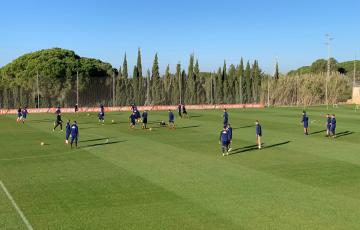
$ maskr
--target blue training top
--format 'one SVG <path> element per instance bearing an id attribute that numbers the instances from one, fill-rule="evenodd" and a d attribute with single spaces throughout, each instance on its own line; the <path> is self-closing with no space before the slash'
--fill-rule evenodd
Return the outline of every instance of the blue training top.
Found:
<path id="1" fill-rule="evenodd" d="M 74 123 L 71 127 L 71 136 L 73 137 L 77 137 L 79 132 L 78 131 L 78 126 L 75 124 Z"/>
<path id="2" fill-rule="evenodd" d="M 169 121 L 172 122 L 174 121 L 174 116 L 173 112 L 169 112 Z"/>
<path id="3" fill-rule="evenodd" d="M 262 136 L 262 128 L 260 124 L 257 124 L 256 127 L 256 135 L 261 136 Z"/>
<path id="4" fill-rule="evenodd" d="M 220 140 L 222 143 L 226 143 L 228 140 L 228 132 L 226 130 L 222 130 L 220 134 Z"/>

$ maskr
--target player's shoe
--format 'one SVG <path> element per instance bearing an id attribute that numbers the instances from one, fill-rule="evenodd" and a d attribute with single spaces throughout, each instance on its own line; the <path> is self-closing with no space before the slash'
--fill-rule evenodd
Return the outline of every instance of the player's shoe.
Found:
<path id="1" fill-rule="evenodd" d="M 65 144 L 69 144 L 68 140 L 65 140 Z"/>
<path id="2" fill-rule="evenodd" d="M 229 152 L 227 152 L 226 155 L 227 157 L 229 154 Z"/>
<path id="3" fill-rule="evenodd" d="M 233 148 L 229 148 L 228 152 L 230 152 L 232 149 Z"/>
<path id="4" fill-rule="evenodd" d="M 225 153 L 223 153 L 222 156 L 225 156 Z"/>

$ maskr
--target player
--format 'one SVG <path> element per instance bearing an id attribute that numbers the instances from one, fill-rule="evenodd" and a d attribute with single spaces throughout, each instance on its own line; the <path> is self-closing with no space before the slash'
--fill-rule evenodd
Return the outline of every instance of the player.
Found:
<path id="1" fill-rule="evenodd" d="M 20 108 L 19 107 L 17 113 L 17 117 L 16 121 L 18 122 L 22 121 L 22 109 Z"/>
<path id="2" fill-rule="evenodd" d="M 78 104 L 75 104 L 74 111 L 76 115 L 78 112 Z"/>
<path id="3" fill-rule="evenodd" d="M 75 146 L 77 149 L 78 145 L 78 139 L 79 135 L 78 126 L 76 121 L 74 121 L 74 123 L 71 127 L 71 148 L 73 148 L 73 144 L 75 141 Z"/>
<path id="4" fill-rule="evenodd" d="M 56 117 L 56 119 L 54 123 L 54 126 L 53 131 L 55 131 L 55 130 L 59 125 L 62 132 L 63 131 L 62 126 L 62 124 L 61 113 L 58 113 Z"/>
<path id="5" fill-rule="evenodd" d="M 308 134 L 309 118 L 306 113 L 307 112 L 303 111 L 303 115 L 301 123 L 302 122 L 303 123 L 304 131 L 304 135 L 308 135 Z"/>
<path id="6" fill-rule="evenodd" d="M 169 120 L 169 128 L 171 129 L 175 129 L 174 118 L 175 120 L 174 115 L 173 113 L 170 109 L 168 114 Z"/>
<path id="7" fill-rule="evenodd" d="M 60 106 L 58 106 L 55 112 L 55 114 L 58 114 L 56 115 L 61 114 L 61 111 Z"/>
<path id="8" fill-rule="evenodd" d="M 104 106 L 102 105 L 100 105 L 100 111 L 98 115 L 99 121 L 99 123 L 103 122 L 101 123 L 104 124 L 104 117 L 105 115 L 104 110 Z"/>
<path id="9" fill-rule="evenodd" d="M 330 114 L 327 114 L 326 119 L 327 117 L 326 128 L 326 136 L 329 137 L 330 137 L 331 133 L 331 119 Z"/>
<path id="10" fill-rule="evenodd" d="M 336 121 L 335 114 L 333 114 L 331 118 L 331 134 L 333 138 L 336 138 Z"/>
<path id="11" fill-rule="evenodd" d="M 229 154 L 228 149 L 228 132 L 226 127 L 224 127 L 222 131 L 220 133 L 220 137 L 219 142 L 221 145 L 222 155 L 224 156 Z"/>
<path id="12" fill-rule="evenodd" d="M 227 125 L 228 139 L 228 151 L 229 153 L 232 149 L 231 147 L 232 139 L 232 128 L 230 124 Z"/>
<path id="13" fill-rule="evenodd" d="M 182 107 L 180 103 L 178 106 L 178 113 L 180 118 L 182 118 Z"/>
<path id="14" fill-rule="evenodd" d="M 148 115 L 148 113 L 146 109 L 142 114 L 142 124 L 143 122 L 142 127 L 143 129 L 147 129 Z"/>
<path id="15" fill-rule="evenodd" d="M 255 123 L 256 127 L 256 144 L 258 145 L 258 149 L 261 149 L 262 147 L 261 139 L 262 135 L 262 128 L 258 120 L 257 119 Z"/>
<path id="16" fill-rule="evenodd" d="M 24 124 L 25 122 L 25 121 L 27 118 L 28 113 L 27 108 L 28 107 L 24 107 L 24 108 L 22 111 L 21 120 Z"/>
<path id="17" fill-rule="evenodd" d="M 187 110 L 186 109 L 184 103 L 182 106 L 182 113 L 185 118 L 188 118 Z"/>
<path id="18" fill-rule="evenodd" d="M 141 121 L 141 116 L 140 111 L 136 109 L 135 112 L 135 117 L 137 122 L 140 123 Z"/>
<path id="19" fill-rule="evenodd" d="M 134 111 L 130 116 L 129 118 L 130 122 L 130 128 L 133 128 L 131 129 L 135 128 L 136 122 L 136 115 Z"/>
<path id="20" fill-rule="evenodd" d="M 65 127 L 66 132 L 66 136 L 65 143 L 67 144 L 70 142 L 68 141 L 71 133 L 71 127 L 70 120 L 68 120 L 66 124 L 66 129 Z"/>
<path id="21" fill-rule="evenodd" d="M 228 123 L 229 118 L 226 107 L 224 110 L 223 118 L 224 120 L 223 121 L 224 127 L 226 127 Z"/>

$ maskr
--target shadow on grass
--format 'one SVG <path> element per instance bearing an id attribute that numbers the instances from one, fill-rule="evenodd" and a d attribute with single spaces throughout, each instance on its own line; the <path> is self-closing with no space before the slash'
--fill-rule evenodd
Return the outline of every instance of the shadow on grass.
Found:
<path id="1" fill-rule="evenodd" d="M 353 134 L 355 132 L 347 131 L 343 131 L 345 132 L 341 132 L 336 134 L 336 138 L 340 138 L 341 137 Z"/>
<path id="2" fill-rule="evenodd" d="M 92 139 L 82 140 L 78 142 L 80 143 L 88 142 L 97 141 L 106 140 L 112 138 L 110 137 L 108 138 L 98 138 Z"/>
<path id="3" fill-rule="evenodd" d="M 193 118 L 202 117 L 202 115 L 193 115 L 189 116 L 189 118 Z"/>
<path id="4" fill-rule="evenodd" d="M 258 146 L 256 145 L 249 145 L 251 146 L 247 146 L 235 149 L 230 153 L 230 155 L 242 153 L 251 151 L 256 150 L 258 150 Z M 282 142 L 266 146 L 266 144 L 263 148 L 262 146 L 262 149 L 266 149 L 275 147 L 283 145 L 290 143 L 290 141 L 284 141 L 286 142 Z M 263 144 L 264 146 L 264 143 Z"/>
<path id="5" fill-rule="evenodd" d="M 322 130 L 314 132 L 309 133 L 308 135 L 313 135 L 321 133 L 325 133 L 326 131 L 326 129 Z"/>
<path id="6" fill-rule="evenodd" d="M 53 122 L 56 120 L 54 119 L 44 119 L 40 120 L 31 120 L 31 122 L 40 123 L 44 123 Z"/>
<path id="7" fill-rule="evenodd" d="M 237 127 L 233 128 L 233 130 L 246 128 L 255 127 L 255 125 L 247 125 L 245 126 Z"/>
<path id="8" fill-rule="evenodd" d="M 176 129 L 183 129 L 196 128 L 200 126 L 198 125 L 194 125 L 192 126 L 188 126 L 180 127 L 176 127 Z"/>
<path id="9" fill-rule="evenodd" d="M 81 148 L 86 148 L 100 146 L 108 145 L 124 142 L 128 141 L 126 140 L 122 140 L 120 141 L 112 141 L 101 143 L 91 144 L 84 146 L 78 147 Z"/>

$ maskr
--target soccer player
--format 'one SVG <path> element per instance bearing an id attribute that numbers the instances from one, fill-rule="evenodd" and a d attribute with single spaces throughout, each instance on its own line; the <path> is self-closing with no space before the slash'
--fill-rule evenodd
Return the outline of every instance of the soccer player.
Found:
<path id="1" fill-rule="evenodd" d="M 336 121 L 335 114 L 333 114 L 331 118 L 331 134 L 333 138 L 336 138 Z"/>
<path id="2" fill-rule="evenodd" d="M 71 133 L 71 127 L 70 120 L 68 120 L 66 124 L 66 136 L 65 143 L 67 144 L 70 142 L 68 141 Z"/>
<path id="3" fill-rule="evenodd" d="M 255 123 L 256 127 L 256 144 L 258 145 L 258 149 L 261 149 L 262 147 L 261 141 L 262 133 L 262 128 L 258 120 L 257 119 Z"/>
<path id="4" fill-rule="evenodd" d="M 148 115 L 148 113 L 146 109 L 142 114 L 142 124 L 143 122 L 142 127 L 143 129 L 147 129 Z"/>
<path id="5" fill-rule="evenodd" d="M 228 123 L 229 117 L 227 111 L 227 110 L 225 107 L 223 116 L 224 122 L 223 120 L 224 127 L 226 127 Z"/>
<path id="6" fill-rule="evenodd" d="M 169 128 L 171 129 L 175 129 L 174 118 L 175 120 L 174 115 L 173 113 L 170 109 L 168 113 L 169 121 Z"/>
<path id="7" fill-rule="evenodd" d="M 232 149 L 231 147 L 232 139 L 232 130 L 233 132 L 231 125 L 229 124 L 227 125 L 228 139 L 228 151 L 229 153 Z"/>
<path id="8" fill-rule="evenodd" d="M 326 119 L 327 117 L 326 128 L 326 134 L 328 138 L 331 134 L 331 119 L 330 114 L 327 114 Z"/>
<path id="9" fill-rule="evenodd" d="M 61 113 L 58 113 L 56 117 L 56 119 L 54 123 L 54 126 L 53 131 L 55 131 L 55 130 L 59 125 L 62 132 L 63 131 L 62 126 L 62 124 Z"/>
<path id="10" fill-rule="evenodd" d="M 24 123 L 27 117 L 28 111 L 27 112 L 27 107 L 24 107 L 23 111 L 22 109 L 22 114 L 21 119 L 23 123 Z"/>
<path id="11" fill-rule="evenodd" d="M 16 121 L 19 122 L 22 120 L 22 109 L 20 108 L 18 108 L 17 115 L 17 117 Z"/>
<path id="12" fill-rule="evenodd" d="M 178 106 L 178 113 L 180 118 L 182 118 L 182 106 L 180 103 Z"/>
<path id="13" fill-rule="evenodd" d="M 78 112 L 78 104 L 75 104 L 74 110 L 77 115 Z"/>
<path id="14" fill-rule="evenodd" d="M 303 111 L 303 115 L 301 123 L 302 122 L 303 123 L 304 131 L 304 135 L 308 135 L 308 134 L 309 118 L 306 113 L 307 112 Z"/>
<path id="15" fill-rule="evenodd" d="M 136 116 L 135 112 L 132 112 L 132 113 L 129 118 L 130 120 L 130 128 L 133 128 L 131 129 L 135 128 L 136 122 Z"/>
<path id="16" fill-rule="evenodd" d="M 101 121 L 103 125 L 104 123 L 104 117 L 105 115 L 104 110 L 104 106 L 102 105 L 100 105 L 100 111 L 98 115 L 99 121 L 100 123 Z"/>
<path id="17" fill-rule="evenodd" d="M 73 146 L 74 141 L 75 142 L 75 146 L 77 149 L 78 145 L 78 138 L 79 134 L 77 122 L 75 120 L 74 123 L 71 127 L 71 149 Z"/>
<path id="18" fill-rule="evenodd" d="M 136 109 L 135 112 L 136 121 L 139 123 L 141 122 L 141 116 L 140 111 Z"/>
<path id="19" fill-rule="evenodd" d="M 228 132 L 225 126 L 222 131 L 220 133 L 220 138 L 219 142 L 221 145 L 222 155 L 224 156 L 229 154 L 228 151 Z"/>
<path id="20" fill-rule="evenodd" d="M 182 106 L 182 113 L 185 118 L 188 118 L 187 110 L 186 109 L 184 103 Z"/>
<path id="21" fill-rule="evenodd" d="M 61 114 L 61 111 L 60 106 L 58 106 L 56 111 L 55 114 L 58 114 L 56 115 Z"/>

